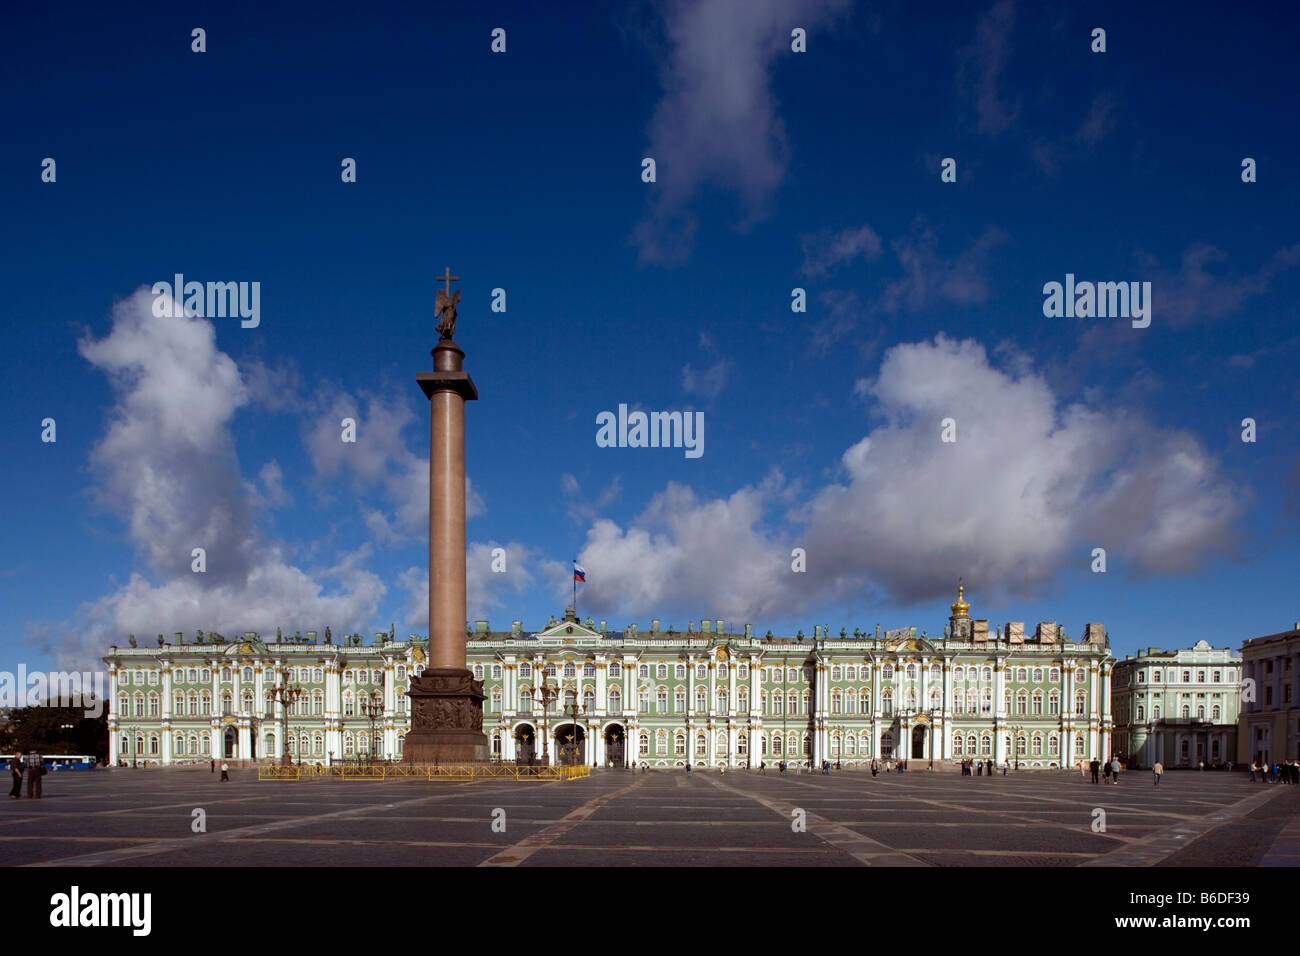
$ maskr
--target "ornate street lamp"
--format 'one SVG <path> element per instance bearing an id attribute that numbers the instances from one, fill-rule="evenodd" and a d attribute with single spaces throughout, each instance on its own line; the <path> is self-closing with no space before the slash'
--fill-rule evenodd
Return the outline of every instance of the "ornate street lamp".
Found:
<path id="1" fill-rule="evenodd" d="M 560 691 L 558 685 L 545 683 L 545 672 L 543 672 L 543 683 L 533 691 L 534 700 L 542 705 L 543 711 L 542 731 L 544 750 L 542 762 L 542 766 L 549 766 L 549 707 L 558 698 Z"/>
<path id="2" fill-rule="evenodd" d="M 288 719 L 290 709 L 302 696 L 305 690 L 301 686 L 289 684 L 289 667 L 284 667 L 281 672 L 283 678 L 281 683 L 271 688 L 269 692 L 273 700 L 283 705 L 282 724 L 282 747 L 281 766 L 291 766 L 293 761 L 289 752 Z"/>

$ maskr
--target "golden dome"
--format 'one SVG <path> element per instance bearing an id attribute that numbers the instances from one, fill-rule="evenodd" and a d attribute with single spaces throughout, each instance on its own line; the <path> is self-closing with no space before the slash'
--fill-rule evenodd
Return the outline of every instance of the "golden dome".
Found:
<path id="1" fill-rule="evenodd" d="M 970 605 L 963 600 L 964 588 L 959 577 L 959 585 L 957 601 L 950 606 L 951 612 L 953 618 L 969 618 L 969 613 Z"/>

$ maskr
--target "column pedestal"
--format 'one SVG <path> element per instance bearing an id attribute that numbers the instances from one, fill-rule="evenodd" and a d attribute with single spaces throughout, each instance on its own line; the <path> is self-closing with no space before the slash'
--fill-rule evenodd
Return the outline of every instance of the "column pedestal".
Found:
<path id="1" fill-rule="evenodd" d="M 411 713 L 411 729 L 404 740 L 404 761 L 417 764 L 438 764 L 485 761 L 490 757 L 488 741 L 483 729 L 483 681 L 475 680 L 470 670 L 453 668 L 427 668 L 420 677 L 413 680 L 410 687 Z"/>

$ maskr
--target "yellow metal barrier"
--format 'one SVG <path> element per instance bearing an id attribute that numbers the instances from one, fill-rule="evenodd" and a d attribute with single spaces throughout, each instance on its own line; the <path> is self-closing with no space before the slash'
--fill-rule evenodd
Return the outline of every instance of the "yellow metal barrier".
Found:
<path id="1" fill-rule="evenodd" d="M 455 764 L 431 766 L 421 766 L 405 764 L 383 764 L 368 766 L 343 766 L 327 767 L 311 765 L 265 765 L 258 768 L 258 781 L 294 781 L 306 778 L 336 777 L 346 781 L 382 781 L 388 779 L 416 779 L 458 781 L 470 782 L 479 779 L 513 779 L 517 781 L 560 782 L 591 777 L 590 766 L 532 766 L 500 763 L 496 764 Z"/>

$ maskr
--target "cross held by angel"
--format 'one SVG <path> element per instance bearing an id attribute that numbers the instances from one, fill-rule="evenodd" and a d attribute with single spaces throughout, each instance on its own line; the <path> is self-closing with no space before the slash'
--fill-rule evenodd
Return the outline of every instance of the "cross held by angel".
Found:
<path id="1" fill-rule="evenodd" d="M 460 298 L 460 290 L 455 291 L 454 295 L 450 294 L 450 282 L 459 281 L 459 277 L 451 276 L 449 267 L 445 267 L 444 277 L 439 277 L 438 281 L 445 282 L 445 288 L 437 291 L 435 302 L 435 317 L 439 320 L 436 327 L 441 339 L 453 339 L 457 317 L 457 308 Z"/>

